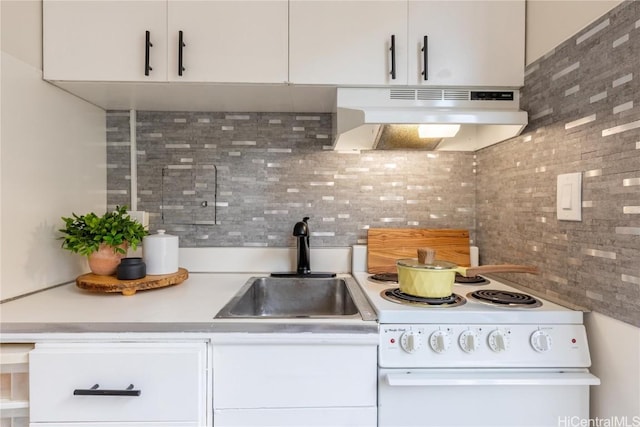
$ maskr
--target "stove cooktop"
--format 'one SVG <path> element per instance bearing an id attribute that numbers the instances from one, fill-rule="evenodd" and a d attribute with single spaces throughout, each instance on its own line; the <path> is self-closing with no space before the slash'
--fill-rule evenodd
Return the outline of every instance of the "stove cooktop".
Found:
<path id="1" fill-rule="evenodd" d="M 491 279 L 489 284 L 454 284 L 453 293 L 465 297 L 466 303 L 448 307 L 434 307 L 412 304 L 403 304 L 383 298 L 380 294 L 387 289 L 397 288 L 397 285 L 387 282 L 377 282 L 370 279 L 371 274 L 364 272 L 351 273 L 361 286 L 378 315 L 378 319 L 381 324 L 402 323 L 423 323 L 427 324 L 446 323 L 491 323 L 498 324 L 502 323 L 517 324 L 583 324 L 583 312 L 575 311 L 535 296 L 534 301 L 540 302 L 521 308 L 492 304 L 481 302 L 469 295 L 476 291 L 491 291 L 490 293 L 514 292 L 529 297 L 526 293 L 495 280 Z"/>

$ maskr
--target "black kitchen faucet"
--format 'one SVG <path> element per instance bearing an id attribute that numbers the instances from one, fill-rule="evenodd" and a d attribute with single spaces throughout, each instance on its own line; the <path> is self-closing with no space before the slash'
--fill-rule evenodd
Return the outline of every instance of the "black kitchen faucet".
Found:
<path id="1" fill-rule="evenodd" d="M 304 217 L 302 221 L 295 223 L 293 230 L 293 236 L 297 238 L 297 273 L 301 275 L 308 274 L 311 272 L 310 265 L 310 247 L 309 228 L 308 223 L 309 217 Z"/>
<path id="2" fill-rule="evenodd" d="M 293 231 L 293 236 L 296 237 L 297 243 L 297 267 L 296 272 L 275 273 L 271 273 L 271 277 L 293 277 L 324 278 L 335 277 L 337 273 L 327 272 L 311 272 L 310 261 L 310 232 L 308 223 L 309 217 L 304 217 L 302 221 L 297 222 L 294 226 Z"/>

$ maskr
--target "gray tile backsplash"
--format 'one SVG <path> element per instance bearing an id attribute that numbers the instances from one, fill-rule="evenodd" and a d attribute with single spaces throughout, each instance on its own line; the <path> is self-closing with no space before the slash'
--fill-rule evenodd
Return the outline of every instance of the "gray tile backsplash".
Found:
<path id="1" fill-rule="evenodd" d="M 481 263 L 532 263 L 543 271 L 539 276 L 522 274 L 504 276 L 550 297 L 583 306 L 640 327 L 640 1 L 626 1 L 527 68 L 521 106 L 529 113 L 530 123 L 521 136 L 475 153 L 448 152 L 376 151 L 349 154 L 332 151 L 331 114 L 137 112 L 138 208 L 151 213 L 151 230 L 162 228 L 181 237 L 181 246 L 292 246 L 292 225 L 304 216 L 311 216 L 312 246 L 344 246 L 365 242 L 368 227 L 467 228 L 480 248 Z M 108 205 L 130 204 L 129 112 L 111 111 L 108 115 Z M 556 220 L 556 175 L 581 171 L 583 180 L 582 222 Z"/>
<path id="2" fill-rule="evenodd" d="M 370 227 L 463 228 L 475 233 L 475 155 L 471 153 L 442 153 L 411 151 L 344 153 L 332 151 L 332 123 L 330 114 L 166 112 L 138 111 L 137 115 L 138 209 L 150 212 L 150 229 L 163 229 L 180 236 L 180 245 L 186 247 L 229 246 L 290 246 L 295 243 L 291 235 L 294 223 L 309 215 L 313 246 L 346 246 L 366 242 L 366 230 Z M 109 205 L 130 204 L 130 173 L 129 112 L 110 111 L 107 116 Z"/>
<path id="3" fill-rule="evenodd" d="M 505 275 L 513 280 L 551 296 L 567 300 L 640 327 L 640 1 L 623 3 L 542 58 L 528 67 L 522 97 L 522 108 L 529 112 L 530 124 L 518 138 L 478 151 L 477 196 L 477 237 L 482 263 L 511 262 L 530 262 L 540 267 L 542 275 Z M 582 222 L 560 221 L 556 220 L 556 179 L 558 174 L 582 172 Z"/>

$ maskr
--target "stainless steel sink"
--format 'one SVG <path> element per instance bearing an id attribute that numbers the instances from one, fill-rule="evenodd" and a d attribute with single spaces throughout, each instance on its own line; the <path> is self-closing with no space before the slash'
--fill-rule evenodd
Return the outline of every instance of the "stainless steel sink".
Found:
<path id="1" fill-rule="evenodd" d="M 361 318 L 365 320 L 375 320 L 376 316 L 353 277 L 323 278 L 275 277 L 251 277 L 238 292 L 222 309 L 215 317 L 220 318 Z"/>

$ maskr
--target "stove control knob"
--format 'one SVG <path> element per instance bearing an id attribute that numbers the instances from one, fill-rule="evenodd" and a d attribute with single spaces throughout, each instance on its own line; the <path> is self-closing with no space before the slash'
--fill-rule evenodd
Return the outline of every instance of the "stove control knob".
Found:
<path id="1" fill-rule="evenodd" d="M 495 352 L 501 352 L 505 351 L 509 348 L 509 344 L 510 344 L 508 335 L 503 331 L 499 329 L 496 329 L 489 334 L 488 339 L 488 344 L 491 350 Z"/>
<path id="2" fill-rule="evenodd" d="M 462 332 L 459 338 L 459 344 L 462 350 L 466 352 L 466 353 L 470 353 L 478 349 L 480 343 L 477 335 L 474 331 L 470 330 L 465 330 L 467 331 Z"/>
<path id="3" fill-rule="evenodd" d="M 408 353 L 413 353 L 422 348 L 422 341 L 421 334 L 417 332 L 413 331 L 406 331 L 401 335 L 400 340 L 400 345 L 402 349 Z"/>
<path id="4" fill-rule="evenodd" d="M 437 353 L 443 353 L 449 348 L 451 343 L 449 334 L 446 331 L 438 330 L 431 334 L 429 342 L 431 349 Z"/>
<path id="5" fill-rule="evenodd" d="M 545 352 L 551 350 L 551 338 L 547 332 L 542 330 L 538 330 L 531 335 L 530 340 L 532 346 L 536 351 L 541 352 Z"/>

